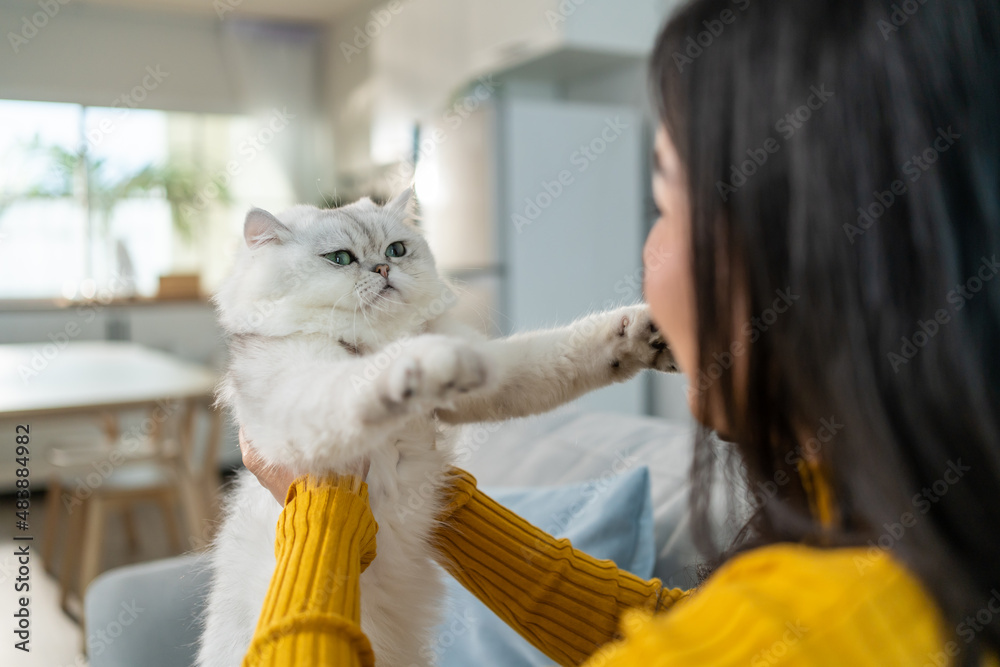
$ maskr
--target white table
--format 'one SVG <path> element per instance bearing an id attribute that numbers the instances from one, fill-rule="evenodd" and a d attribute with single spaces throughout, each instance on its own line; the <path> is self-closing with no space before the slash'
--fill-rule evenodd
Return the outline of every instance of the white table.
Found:
<path id="1" fill-rule="evenodd" d="M 160 406 L 164 417 L 145 420 L 154 426 L 142 433 L 151 447 L 141 458 L 156 458 L 176 469 L 182 489 L 179 498 L 192 538 L 203 525 L 217 486 L 216 460 L 221 426 L 220 414 L 213 411 L 209 436 L 198 462 L 194 454 L 194 416 L 199 406 L 209 406 L 218 377 L 211 369 L 131 342 L 73 341 L 62 344 L 42 343 L 0 345 L 0 420 L 11 425 L 9 433 L 1 436 L 14 443 L 14 424 L 27 424 L 31 429 L 31 487 L 36 489 L 46 482 L 46 472 L 57 473 L 65 463 L 45 465 L 44 443 L 34 439 L 38 426 L 55 417 L 94 415 L 103 418 L 107 440 L 103 445 L 105 454 L 128 438 L 119 439 L 118 415 L 125 410 L 147 410 L 152 417 Z M 83 585 L 96 575 L 101 546 L 95 543 L 83 551 Z M 176 415 L 180 420 L 173 451 L 166 451 L 162 425 Z M 72 448 L 55 450 L 68 459 L 86 458 L 88 452 Z M 13 447 L 2 447 L 11 453 L 0 466 L 13 466 Z M 88 531 L 92 517 L 99 523 L 99 511 L 89 511 Z M 50 499 L 50 513 L 58 509 L 54 493 Z M 59 488 L 58 474 L 50 479 Z"/>
<path id="2" fill-rule="evenodd" d="M 195 409 L 210 402 L 218 377 L 208 368 L 135 343 L 119 341 L 72 341 L 62 345 L 39 343 L 0 345 L 0 421 L 34 426 L 52 417 L 87 416 L 101 417 L 109 445 L 118 440 L 118 415 L 125 410 L 145 410 L 151 413 L 159 406 L 170 406 L 169 413 L 181 418 L 176 451 L 155 453 L 175 456 L 191 474 L 210 473 L 204 467 L 215 466 L 216 442 L 207 442 L 204 460 L 195 465 L 193 434 Z M 142 433 L 158 448 L 162 445 L 161 421 L 155 421 L 153 430 Z M 38 449 L 34 460 L 41 465 L 33 486 L 43 483 L 46 465 L 37 459 Z M 219 438 L 218 414 L 209 438 Z M 0 466 L 7 466 L 12 462 L 2 461 Z"/>
<path id="3" fill-rule="evenodd" d="M 101 341 L 91 342 L 68 342 L 61 348 L 54 343 L 0 345 L 0 419 L 26 419 L 43 416 L 95 413 L 156 406 L 159 401 L 174 399 L 201 399 L 211 396 L 218 378 L 210 369 L 134 343 Z"/>

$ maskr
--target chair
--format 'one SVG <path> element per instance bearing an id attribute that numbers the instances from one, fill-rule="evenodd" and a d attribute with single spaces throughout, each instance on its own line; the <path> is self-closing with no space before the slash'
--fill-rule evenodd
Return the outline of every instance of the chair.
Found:
<path id="1" fill-rule="evenodd" d="M 69 522 L 59 575 L 61 607 L 73 619 L 80 620 L 69 606 L 73 594 L 79 597 L 101 570 L 101 559 L 108 516 L 113 512 L 121 512 L 125 520 L 126 536 L 132 550 L 137 548 L 133 509 L 139 503 L 152 503 L 159 507 L 173 552 L 179 553 L 186 548 L 201 548 L 208 544 L 211 519 L 215 512 L 218 481 L 217 458 L 222 415 L 213 410 L 206 400 L 165 403 L 153 411 L 137 430 L 121 435 L 115 417 L 105 417 L 106 442 L 97 445 L 55 448 L 50 453 L 50 462 L 60 471 L 50 479 L 42 554 L 46 569 L 53 573 L 55 566 L 53 556 L 63 514 L 67 514 Z M 199 449 L 194 437 L 196 413 L 200 407 L 207 408 L 209 417 L 208 434 Z M 72 496 L 70 479 L 83 471 L 89 473 L 87 491 Z M 186 546 L 176 518 L 179 508 L 189 536 Z M 162 417 L 155 416 L 156 410 L 161 410 Z"/>
<path id="2" fill-rule="evenodd" d="M 200 629 L 199 624 L 210 579 L 207 558 L 204 554 L 195 554 L 114 569 L 97 577 L 86 591 L 85 610 L 88 628 L 87 653 L 90 667 L 188 667 L 194 663 Z"/>

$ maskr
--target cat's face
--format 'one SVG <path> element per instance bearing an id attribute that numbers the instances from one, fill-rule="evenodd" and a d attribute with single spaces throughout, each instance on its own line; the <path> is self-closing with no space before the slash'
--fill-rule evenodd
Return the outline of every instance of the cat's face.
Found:
<path id="1" fill-rule="evenodd" d="M 419 229 L 412 222 L 408 212 L 409 190 L 382 207 L 367 198 L 333 211 L 298 205 L 276 216 L 255 208 L 248 214 L 245 226 L 246 250 L 238 260 L 234 274 L 216 297 L 225 325 L 232 330 L 253 330 L 264 333 L 275 333 L 288 322 L 272 322 L 270 326 L 233 327 L 232 311 L 240 311 L 242 319 L 262 320 L 251 313 L 254 307 L 267 310 L 269 302 L 275 312 L 269 316 L 298 322 L 290 330 L 329 331 L 345 321 L 355 328 L 377 327 L 415 317 L 442 294 L 443 287 L 429 248 Z"/>

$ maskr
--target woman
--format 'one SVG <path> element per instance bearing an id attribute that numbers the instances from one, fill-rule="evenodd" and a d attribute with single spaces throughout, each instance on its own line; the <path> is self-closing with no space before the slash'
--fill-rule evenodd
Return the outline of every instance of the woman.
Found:
<path id="1" fill-rule="evenodd" d="M 1000 89 L 1000 12 L 995 2 L 907 0 L 898 4 L 868 0 L 699 0 L 681 9 L 660 35 L 652 59 L 652 81 L 659 114 L 653 192 L 661 214 L 646 243 L 647 269 L 644 286 L 650 307 L 691 386 L 691 409 L 702 425 L 693 468 L 692 506 L 700 543 L 719 565 L 692 596 L 619 572 L 528 526 L 478 492 L 472 477 L 458 471 L 438 536 L 442 565 L 532 642 L 561 664 L 616 665 L 784 664 L 991 665 L 1000 642 L 1000 503 L 1000 280 L 1000 124 L 995 117 Z M 279 529 L 279 566 L 246 664 L 288 664 L 295 650 L 302 663 L 371 664 L 367 642 L 358 627 L 357 575 L 375 554 L 375 527 L 359 480 L 346 478 L 295 481 Z M 735 543 L 721 551 L 709 539 L 710 429 L 734 444 L 748 475 L 754 513 Z M 317 567 L 339 571 L 347 585 L 318 601 L 301 582 Z M 281 501 L 290 481 L 278 471 L 255 471 Z M 530 549 L 531 558 L 502 558 L 502 550 Z M 507 581 L 525 582 L 515 594 Z"/>

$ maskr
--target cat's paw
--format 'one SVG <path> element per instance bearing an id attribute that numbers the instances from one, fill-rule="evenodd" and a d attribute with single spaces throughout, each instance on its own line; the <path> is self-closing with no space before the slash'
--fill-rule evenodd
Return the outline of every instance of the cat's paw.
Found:
<path id="1" fill-rule="evenodd" d="M 386 369 L 380 391 L 383 403 L 394 408 L 411 405 L 419 409 L 441 407 L 447 407 L 455 397 L 482 387 L 487 383 L 491 375 L 488 363 L 484 356 L 470 344 L 462 340 L 443 336 L 420 336 L 405 347 L 399 357 Z"/>
<path id="2" fill-rule="evenodd" d="M 646 368 L 667 372 L 678 372 L 678 368 L 673 355 L 661 333 L 653 322 L 647 305 L 642 304 L 619 309 L 610 313 L 610 329 L 608 336 L 610 347 L 610 365 L 613 371 L 627 374 Z"/>

